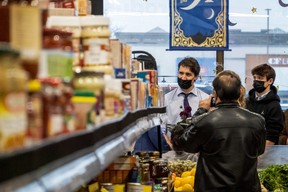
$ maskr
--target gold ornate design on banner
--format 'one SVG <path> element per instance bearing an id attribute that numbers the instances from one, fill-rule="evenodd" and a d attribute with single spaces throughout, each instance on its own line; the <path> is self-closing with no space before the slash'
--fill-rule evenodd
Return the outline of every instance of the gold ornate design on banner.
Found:
<path id="1" fill-rule="evenodd" d="M 219 28 L 214 31 L 214 35 L 211 37 L 206 37 L 205 41 L 199 44 L 193 41 L 192 37 L 187 37 L 184 35 L 184 31 L 180 28 L 180 26 L 183 21 L 183 19 L 177 10 L 177 9 L 172 10 L 171 15 L 175 17 L 173 19 L 172 17 L 171 30 L 171 46 L 177 49 L 177 47 L 181 48 L 186 49 L 190 47 L 197 48 L 197 47 L 202 48 L 227 48 L 228 46 L 228 39 L 226 31 L 228 32 L 227 25 L 228 18 L 226 13 L 227 9 L 226 1 L 225 0 L 221 3 L 223 6 L 223 10 L 219 13 L 215 19 L 218 26 L 218 27 Z M 172 7 L 176 5 L 173 5 L 176 2 L 172 2 L 172 3 Z"/>

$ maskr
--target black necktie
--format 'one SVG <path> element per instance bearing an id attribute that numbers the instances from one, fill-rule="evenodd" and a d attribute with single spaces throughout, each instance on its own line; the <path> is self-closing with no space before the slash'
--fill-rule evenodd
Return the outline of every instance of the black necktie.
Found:
<path id="1" fill-rule="evenodd" d="M 188 101 L 188 96 L 193 93 L 186 93 L 188 94 L 184 93 L 180 93 L 183 95 L 184 95 L 184 103 L 183 101 L 184 106 L 184 110 L 186 110 L 189 106 L 191 108 Z M 188 115 L 188 117 L 191 117 L 191 110 Z"/>

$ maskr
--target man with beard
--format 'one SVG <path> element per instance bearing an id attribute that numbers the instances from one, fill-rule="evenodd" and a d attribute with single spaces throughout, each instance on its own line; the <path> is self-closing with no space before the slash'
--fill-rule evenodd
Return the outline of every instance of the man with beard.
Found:
<path id="1" fill-rule="evenodd" d="M 183 116 L 181 117 L 180 113 L 184 111 L 189 109 L 189 113 L 186 117 L 193 115 L 197 110 L 200 101 L 209 97 L 209 95 L 199 89 L 195 87 L 194 83 L 197 79 L 200 72 L 200 67 L 198 61 L 194 58 L 188 57 L 180 61 L 178 65 L 178 85 L 180 86 L 174 89 L 165 95 L 165 103 L 168 119 L 167 124 L 176 124 L 182 120 Z M 162 127 L 163 132 L 165 133 L 161 139 L 162 143 L 162 148 L 163 152 L 169 152 L 163 155 L 163 159 L 186 159 L 197 160 L 197 154 L 191 154 L 180 152 L 174 153 L 174 151 L 170 151 L 171 144 L 170 143 L 170 134 L 166 128 L 167 127 Z M 134 152 L 143 151 L 149 151 L 158 150 L 157 139 L 157 129 L 152 129 L 147 132 L 141 136 L 141 137 L 136 143 L 134 148 Z"/>
<path id="2" fill-rule="evenodd" d="M 191 112 L 187 115 L 190 117 L 198 110 L 199 101 L 203 100 L 209 97 L 209 95 L 197 88 L 196 88 L 194 84 L 198 77 L 200 72 L 200 67 L 198 62 L 195 58 L 191 57 L 187 57 L 180 61 L 178 65 L 178 83 L 179 87 L 176 88 L 165 95 L 165 101 L 166 109 L 168 117 L 168 124 L 175 124 L 181 121 L 181 117 L 180 113 L 189 107 L 191 108 Z"/>
<path id="3" fill-rule="evenodd" d="M 211 100 L 211 96 L 210 96 L 201 90 L 197 88 L 194 84 L 198 77 L 200 72 L 200 67 L 198 62 L 195 58 L 191 57 L 187 57 L 178 63 L 178 87 L 171 91 L 165 95 L 165 100 L 166 110 L 168 118 L 168 124 L 174 125 L 189 117 L 193 116 L 196 111 L 197 111 L 200 101 L 207 99 Z M 180 150 L 176 147 L 172 147 L 170 139 L 170 132 L 166 132 L 164 136 L 167 142 L 173 150 L 165 154 L 163 154 L 163 158 L 171 160 L 182 159 L 182 160 L 187 159 L 194 161 L 197 161 L 198 157 L 198 153 L 187 153 L 182 150 Z"/>
<path id="4" fill-rule="evenodd" d="M 270 65 L 266 64 L 261 64 L 252 69 L 251 73 L 252 73 L 254 81 L 253 82 L 253 89 L 250 90 L 248 97 L 246 101 L 246 108 L 251 111 L 257 113 L 261 115 L 265 118 L 267 132 L 266 141 L 266 145 L 271 145 L 278 144 L 279 137 L 284 125 L 283 120 L 283 113 L 280 104 L 280 99 L 277 93 L 277 89 L 273 84 L 275 80 L 276 75 L 274 69 Z"/>

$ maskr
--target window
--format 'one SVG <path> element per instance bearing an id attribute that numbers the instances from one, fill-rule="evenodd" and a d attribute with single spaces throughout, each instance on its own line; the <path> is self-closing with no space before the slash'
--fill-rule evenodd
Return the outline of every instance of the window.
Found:
<path id="1" fill-rule="evenodd" d="M 229 9 L 230 21 L 236 25 L 229 27 L 229 47 L 231 51 L 224 51 L 224 68 L 235 71 L 240 75 L 241 79 L 247 90 L 251 89 L 253 77 L 250 73 L 251 67 L 266 62 L 274 67 L 276 74 L 275 86 L 279 87 L 279 94 L 284 107 L 284 103 L 288 103 L 288 75 L 288 57 L 288 7 L 282 7 L 278 1 L 265 0 L 259 1 L 246 1 L 229 1 Z M 159 82 L 163 80 L 163 76 L 175 76 L 173 77 L 165 77 L 165 82 L 176 82 L 177 68 L 177 59 L 187 56 L 192 56 L 204 62 L 208 61 L 212 63 L 205 67 L 210 73 L 206 76 L 211 76 L 211 71 L 216 65 L 216 51 L 168 51 L 169 45 L 169 1 L 149 0 L 108 0 L 104 2 L 104 14 L 110 18 L 113 35 L 121 41 L 132 45 L 132 50 L 143 50 L 149 52 L 155 57 L 158 67 Z M 207 81 L 202 82 L 207 84 Z"/>

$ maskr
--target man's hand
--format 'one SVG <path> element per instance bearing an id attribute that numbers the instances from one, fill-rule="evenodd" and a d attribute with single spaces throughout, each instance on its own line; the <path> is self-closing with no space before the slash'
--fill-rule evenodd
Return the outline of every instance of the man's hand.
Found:
<path id="1" fill-rule="evenodd" d="M 266 146 L 275 145 L 275 143 L 271 141 L 267 140 L 266 141 Z"/>
<path id="2" fill-rule="evenodd" d="M 209 98 L 200 101 L 199 104 L 199 108 L 203 108 L 207 110 L 208 111 L 209 111 L 211 106 L 210 107 L 212 96 L 207 97 Z"/>
<path id="3" fill-rule="evenodd" d="M 181 151 L 182 149 L 182 148 L 179 144 L 178 142 L 182 136 L 185 131 L 185 130 L 181 125 L 177 124 L 174 128 L 174 129 L 171 130 L 171 141 L 173 150 L 177 151 Z"/>

